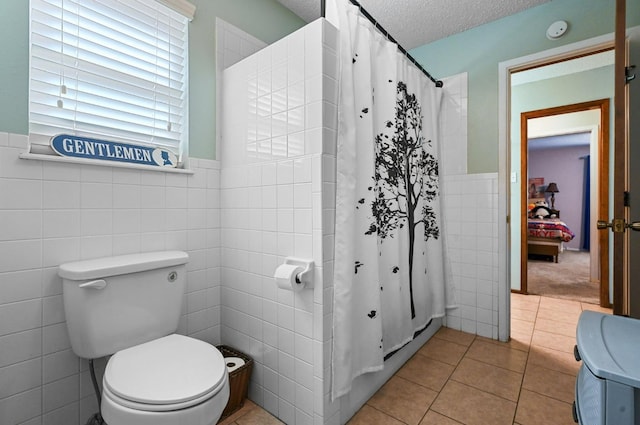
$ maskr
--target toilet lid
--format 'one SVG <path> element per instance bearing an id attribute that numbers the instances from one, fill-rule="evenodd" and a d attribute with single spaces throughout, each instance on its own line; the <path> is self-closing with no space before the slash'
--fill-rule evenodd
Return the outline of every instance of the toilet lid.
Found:
<path id="1" fill-rule="evenodd" d="M 211 392 L 224 381 L 227 371 L 223 356 L 214 346 L 196 339 L 176 334 L 168 336 L 120 351 L 113 355 L 107 365 L 104 376 L 104 383 L 112 393 L 124 399 L 139 403 L 152 404 L 174 404 L 192 400 Z"/>

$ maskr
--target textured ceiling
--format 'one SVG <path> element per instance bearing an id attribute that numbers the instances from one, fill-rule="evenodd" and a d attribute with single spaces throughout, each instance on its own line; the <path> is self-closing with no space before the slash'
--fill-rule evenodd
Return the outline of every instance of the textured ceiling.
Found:
<path id="1" fill-rule="evenodd" d="M 551 0 L 359 0 L 360 4 L 405 48 L 410 49 L 472 28 L 547 2 Z M 320 17 L 320 0 L 277 0 L 282 4 L 304 20 L 310 22 Z"/>

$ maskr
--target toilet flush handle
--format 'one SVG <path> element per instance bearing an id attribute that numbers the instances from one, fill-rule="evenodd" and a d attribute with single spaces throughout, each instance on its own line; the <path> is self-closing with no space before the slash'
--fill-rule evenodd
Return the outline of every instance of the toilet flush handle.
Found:
<path id="1" fill-rule="evenodd" d="M 101 279 L 98 280 L 90 281 L 79 285 L 80 288 L 98 289 L 102 289 L 106 287 L 107 284 L 105 280 Z"/>

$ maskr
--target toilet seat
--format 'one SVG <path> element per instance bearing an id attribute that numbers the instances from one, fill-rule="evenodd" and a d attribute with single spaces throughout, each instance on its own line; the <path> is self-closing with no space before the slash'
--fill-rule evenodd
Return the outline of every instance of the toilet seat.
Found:
<path id="1" fill-rule="evenodd" d="M 113 355 L 107 365 L 103 380 L 104 396 L 108 397 L 118 404 L 132 409 L 153 412 L 159 412 L 184 409 L 201 403 L 214 396 L 227 385 L 228 375 L 223 356 L 214 346 L 196 339 L 176 334 L 167 336 L 123 350 Z"/>

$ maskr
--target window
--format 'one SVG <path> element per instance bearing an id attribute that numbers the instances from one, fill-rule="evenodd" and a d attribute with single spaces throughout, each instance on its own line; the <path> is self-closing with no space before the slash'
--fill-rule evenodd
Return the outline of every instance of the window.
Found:
<path id="1" fill-rule="evenodd" d="M 188 79 L 188 22 L 195 8 L 183 0 L 31 0 L 31 49 L 29 107 L 31 153 L 52 153 L 49 144 L 50 137 L 62 133 L 165 148 L 171 150 L 182 160 L 186 150 L 188 127 L 187 107 Z"/>

